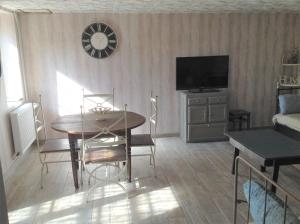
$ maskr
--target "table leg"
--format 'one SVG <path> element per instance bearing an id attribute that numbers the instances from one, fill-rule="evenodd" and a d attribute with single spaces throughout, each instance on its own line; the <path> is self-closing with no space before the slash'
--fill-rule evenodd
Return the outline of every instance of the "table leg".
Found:
<path id="1" fill-rule="evenodd" d="M 79 167 L 78 164 L 78 154 L 76 150 L 76 145 L 77 137 L 76 139 L 73 135 L 70 134 L 68 135 L 70 147 L 71 150 L 70 153 L 71 157 L 72 169 L 74 183 L 75 189 L 77 189 L 79 188 L 78 179 L 78 172 L 77 167 Z"/>
<path id="2" fill-rule="evenodd" d="M 280 167 L 278 161 L 274 160 L 273 163 L 273 169 L 272 180 L 277 183 L 279 174 L 279 169 Z M 275 193 L 276 193 L 276 187 L 272 185 L 271 187 L 271 191 Z"/>
<path id="3" fill-rule="evenodd" d="M 131 165 L 131 131 L 129 128 L 127 132 L 127 136 L 128 152 L 128 164 L 127 168 L 128 176 L 128 181 L 130 184 L 132 180 Z"/>
<path id="4" fill-rule="evenodd" d="M 233 157 L 232 170 L 232 174 L 235 174 L 235 160 L 238 155 L 239 157 L 239 149 L 235 148 L 234 154 Z"/>
<path id="5" fill-rule="evenodd" d="M 74 156 L 75 160 L 76 169 L 79 170 L 79 163 L 78 160 L 79 162 L 78 156 L 78 152 L 75 150 Z"/>

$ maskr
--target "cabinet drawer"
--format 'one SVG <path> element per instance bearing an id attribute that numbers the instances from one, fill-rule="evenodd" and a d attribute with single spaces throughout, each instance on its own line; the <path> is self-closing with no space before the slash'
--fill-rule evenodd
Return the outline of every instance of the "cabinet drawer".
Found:
<path id="1" fill-rule="evenodd" d="M 207 97 L 196 97 L 198 98 L 194 97 L 196 98 L 188 98 L 188 105 L 200 105 L 207 104 Z"/>
<path id="2" fill-rule="evenodd" d="M 221 139 L 225 138 L 224 133 L 225 131 L 226 133 L 226 124 L 224 123 L 220 123 L 216 124 L 206 124 L 192 125 L 188 125 L 188 141 L 192 142 L 195 141 L 208 141 L 212 140 Z"/>
<path id="3" fill-rule="evenodd" d="M 209 112 L 208 113 L 208 121 L 211 122 L 226 122 L 227 120 L 227 105 L 225 104 L 216 104 L 214 105 L 209 105 L 208 108 Z"/>
<path id="4" fill-rule="evenodd" d="M 208 103 L 211 104 L 223 104 L 227 102 L 227 97 L 225 96 L 215 96 L 211 97 L 208 97 Z"/>
<path id="5" fill-rule="evenodd" d="M 207 123 L 207 106 L 189 106 L 188 109 L 188 117 L 187 119 L 189 124 L 206 123 Z"/>

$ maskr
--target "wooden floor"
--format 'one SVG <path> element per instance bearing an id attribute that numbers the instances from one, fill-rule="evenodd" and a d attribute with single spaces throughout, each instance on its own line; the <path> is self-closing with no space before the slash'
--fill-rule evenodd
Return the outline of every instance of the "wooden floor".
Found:
<path id="1" fill-rule="evenodd" d="M 215 224 L 232 223 L 233 191 L 233 177 L 230 173 L 233 149 L 227 142 L 185 144 L 178 138 L 163 138 L 158 140 L 157 155 L 157 177 L 154 177 L 147 158 L 135 157 L 133 161 L 133 183 L 125 185 L 128 189 L 128 195 L 119 187 L 114 185 L 98 188 L 92 193 L 89 204 L 85 202 L 88 186 L 87 182 L 78 192 L 74 191 L 71 169 L 69 164 L 50 165 L 49 172 L 46 176 L 43 190 L 39 188 L 40 165 L 35 153 L 30 153 L 29 157 L 20 170 L 9 181 L 12 187 L 7 190 L 10 223 L 81 223 L 127 223 L 164 224 L 191 223 L 200 224 L 205 223 Z M 288 166 L 281 169 L 279 183 L 286 187 L 300 198 L 300 172 L 294 166 Z M 239 223 L 242 223 L 246 215 L 246 207 L 243 203 L 239 208 Z M 135 152 L 140 150 L 135 148 Z M 68 157 L 67 153 L 64 157 Z M 242 171 L 246 174 L 246 170 Z"/>

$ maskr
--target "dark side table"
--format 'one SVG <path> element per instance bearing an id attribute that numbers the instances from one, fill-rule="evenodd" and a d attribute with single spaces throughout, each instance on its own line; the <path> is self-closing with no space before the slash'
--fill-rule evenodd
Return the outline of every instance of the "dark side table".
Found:
<path id="1" fill-rule="evenodd" d="M 235 174 L 235 159 L 241 152 L 249 158 L 253 159 L 259 163 L 261 167 L 266 167 L 270 166 L 273 167 L 273 171 L 272 178 L 274 182 L 277 182 L 279 173 L 279 168 L 284 165 L 300 164 L 300 142 L 288 137 L 272 128 L 260 128 L 258 129 L 252 129 L 248 130 L 238 131 L 229 132 L 225 134 L 229 139 L 229 141 L 234 148 L 234 155 L 232 167 L 232 173 Z M 275 192 L 276 188 L 272 185 L 272 191 Z"/>
<path id="2" fill-rule="evenodd" d="M 239 130 L 242 130 L 243 126 L 243 123 L 246 122 L 246 126 L 248 130 L 250 127 L 250 112 L 243 110 L 236 109 L 234 110 L 230 110 L 229 113 L 229 122 L 232 122 L 233 124 L 233 130 L 235 130 L 236 122 L 238 123 Z"/>

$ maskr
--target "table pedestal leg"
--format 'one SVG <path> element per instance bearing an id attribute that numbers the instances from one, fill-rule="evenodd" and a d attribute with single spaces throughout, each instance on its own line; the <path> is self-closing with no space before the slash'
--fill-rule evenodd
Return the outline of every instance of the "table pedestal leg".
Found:
<path id="1" fill-rule="evenodd" d="M 70 152 L 71 157 L 72 169 L 74 183 L 75 189 L 77 189 L 79 188 L 78 179 L 78 170 L 77 170 L 79 166 L 78 163 L 78 154 L 76 150 L 76 143 L 77 139 L 72 135 L 70 134 L 68 135 L 70 147 L 71 151 Z"/>
<path id="2" fill-rule="evenodd" d="M 75 149 L 75 151 L 74 155 L 75 161 L 76 169 L 79 170 L 79 163 L 78 160 L 79 162 L 78 156 L 78 152 L 76 150 L 78 149 Z"/>

